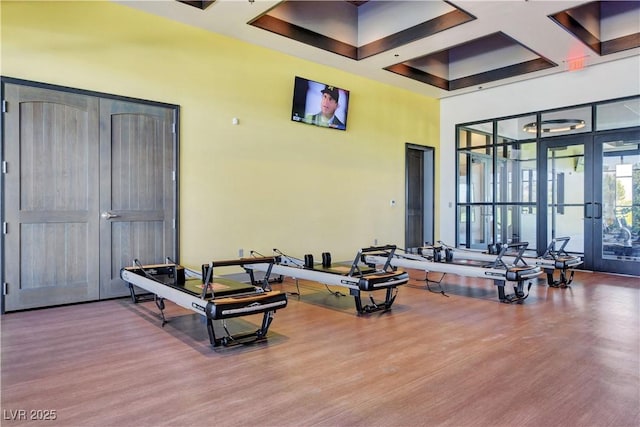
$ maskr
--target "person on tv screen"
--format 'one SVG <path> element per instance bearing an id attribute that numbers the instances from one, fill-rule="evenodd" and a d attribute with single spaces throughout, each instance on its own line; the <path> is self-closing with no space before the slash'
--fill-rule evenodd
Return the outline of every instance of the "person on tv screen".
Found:
<path id="1" fill-rule="evenodd" d="M 335 115 L 335 112 L 339 105 L 339 90 L 332 86 L 326 85 L 324 89 L 321 91 L 322 95 L 320 106 L 320 112 L 312 115 L 305 115 L 305 122 L 319 126 L 336 128 L 343 130 L 345 129 L 345 124 L 340 121 Z"/>

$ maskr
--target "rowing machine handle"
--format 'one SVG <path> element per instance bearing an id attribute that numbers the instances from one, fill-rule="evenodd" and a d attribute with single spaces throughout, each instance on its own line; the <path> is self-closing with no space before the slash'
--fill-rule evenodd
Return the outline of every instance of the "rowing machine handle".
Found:
<path id="1" fill-rule="evenodd" d="M 382 246 L 374 246 L 360 249 L 362 253 L 368 252 L 383 251 L 390 250 L 394 250 L 398 247 L 395 245 L 386 245 Z"/>

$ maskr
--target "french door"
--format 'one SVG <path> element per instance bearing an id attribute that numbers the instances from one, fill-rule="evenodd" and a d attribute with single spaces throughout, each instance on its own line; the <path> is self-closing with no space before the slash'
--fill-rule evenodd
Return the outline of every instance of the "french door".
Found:
<path id="1" fill-rule="evenodd" d="M 541 177 L 547 177 L 539 195 L 539 208 L 538 241 L 543 243 L 542 248 L 553 238 L 567 236 L 571 237 L 566 250 L 584 255 L 584 269 L 640 275 L 640 238 L 638 234 L 640 226 L 640 131 L 625 131 L 598 135 L 580 135 L 543 141 L 541 145 L 543 153 L 539 167 Z"/>

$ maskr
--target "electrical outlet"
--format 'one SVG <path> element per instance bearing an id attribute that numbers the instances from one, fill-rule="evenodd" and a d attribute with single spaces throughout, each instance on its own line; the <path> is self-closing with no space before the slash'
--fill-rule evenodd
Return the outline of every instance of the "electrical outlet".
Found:
<path id="1" fill-rule="evenodd" d="M 241 259 L 244 255 L 244 251 L 241 247 L 238 251 L 238 255 Z"/>

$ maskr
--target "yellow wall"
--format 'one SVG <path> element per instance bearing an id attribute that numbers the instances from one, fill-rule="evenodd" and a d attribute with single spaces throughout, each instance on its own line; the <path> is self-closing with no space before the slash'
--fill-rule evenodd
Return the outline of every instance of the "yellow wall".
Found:
<path id="1" fill-rule="evenodd" d="M 350 74 L 161 18 L 110 2 L 17 2 L 1 1 L 1 74 L 5 76 L 180 105 L 180 247 L 182 263 L 197 265 L 210 259 L 237 257 L 239 248 L 269 253 L 274 246 L 293 255 L 330 251 L 334 260 L 350 259 L 359 248 L 378 242 L 404 245 L 405 142 L 439 147 L 439 101 Z M 296 75 L 333 84 L 351 91 L 348 130 L 344 132 L 310 126 L 289 121 L 293 83 Z M 240 118 L 240 125 L 232 126 L 232 117 Z M 390 199 L 396 200 L 396 207 L 390 207 Z"/>

